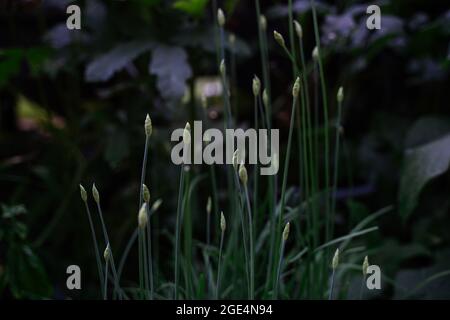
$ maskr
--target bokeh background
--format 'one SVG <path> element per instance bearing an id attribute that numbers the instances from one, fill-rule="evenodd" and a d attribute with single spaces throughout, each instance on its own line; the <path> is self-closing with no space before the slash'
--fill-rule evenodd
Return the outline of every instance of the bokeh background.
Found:
<path id="1" fill-rule="evenodd" d="M 172 243 L 167 235 L 174 231 L 179 169 L 170 162 L 170 134 L 174 128 L 184 127 L 186 120 L 200 119 L 201 95 L 208 96 L 207 120 L 220 126 L 223 114 L 214 29 L 213 6 L 209 0 L 139 0 L 117 1 L 95 0 L 0 0 L 0 298 L 98 298 L 98 284 L 88 222 L 78 188 L 80 182 L 89 188 L 94 181 L 99 189 L 113 247 L 121 253 L 136 225 L 141 162 L 145 138 L 143 127 L 145 115 L 150 113 L 154 127 L 149 156 L 148 180 L 153 198 L 164 202 L 155 218 L 155 257 L 162 277 L 170 278 Z M 450 7 L 448 1 L 400 0 L 366 2 L 350 1 L 317 1 L 325 68 L 332 119 L 336 114 L 335 94 L 339 85 L 345 88 L 342 125 L 344 130 L 340 166 L 336 234 L 343 234 L 373 211 L 389 206 L 393 209 L 378 219 L 379 230 L 358 240 L 384 272 L 383 290 L 373 294 L 372 298 L 403 298 L 420 284 L 413 298 L 450 298 L 450 176 L 448 170 L 450 155 L 449 69 L 450 65 Z M 251 126 L 253 105 L 251 83 L 254 74 L 261 76 L 261 62 L 258 46 L 257 20 L 254 1 L 225 0 L 216 2 L 226 12 L 227 54 L 230 60 L 233 109 L 238 123 L 245 127 Z M 273 29 L 288 35 L 287 1 L 261 1 L 261 9 L 268 21 L 269 53 L 274 111 L 274 126 L 280 128 L 282 144 L 286 144 L 290 113 L 291 63 L 271 36 Z M 293 1 L 295 16 L 302 23 L 306 53 L 313 51 L 314 39 L 309 0 Z M 205 183 L 195 195 L 198 204 L 193 233 L 198 238 L 204 237 L 204 206 L 210 187 Z M 66 286 L 66 266 L 78 264 L 83 272 L 82 290 L 67 291 Z M 366 28 L 366 7 L 377 3 L 382 9 L 382 30 L 371 31 Z M 82 30 L 68 30 L 66 9 L 69 4 L 78 4 L 82 9 Z M 124 272 L 124 279 L 135 279 L 137 270 L 136 253 L 134 249 Z M 288 186 L 298 193 L 295 169 Z M 352 297 L 352 283 L 349 279 L 348 297 Z M 229 42 L 229 34 L 235 35 L 235 41 Z M 227 197 L 222 183 L 222 197 Z"/>

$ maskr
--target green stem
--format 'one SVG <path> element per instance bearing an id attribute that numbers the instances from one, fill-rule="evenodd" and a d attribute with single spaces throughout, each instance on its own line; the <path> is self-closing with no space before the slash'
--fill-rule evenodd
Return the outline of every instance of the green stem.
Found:
<path id="1" fill-rule="evenodd" d="M 216 300 L 219 299 L 219 290 L 221 274 L 221 266 L 222 252 L 224 237 L 224 231 L 222 231 L 221 234 L 220 247 L 219 251 L 218 270 L 217 276 L 216 293 Z"/>
<path id="2" fill-rule="evenodd" d="M 179 189 L 178 198 L 177 212 L 176 221 L 176 230 L 175 249 L 175 253 L 174 278 L 175 276 L 174 283 L 175 287 L 174 294 L 174 300 L 178 299 L 178 282 L 179 272 L 178 268 L 179 254 L 180 229 L 182 212 L 182 206 L 184 190 L 184 165 L 181 166 Z"/>
<path id="3" fill-rule="evenodd" d="M 252 214 L 249 197 L 247 185 L 244 185 L 245 200 L 246 202 L 248 217 L 249 232 L 250 266 L 250 300 L 254 300 L 255 286 L 255 282 L 254 261 L 254 249 L 253 228 L 253 221 Z"/>
<path id="4" fill-rule="evenodd" d="M 277 299 L 278 295 L 279 285 L 281 274 L 282 261 L 283 259 L 285 244 L 285 242 L 282 238 L 281 242 L 280 251 L 280 255 L 277 266 L 277 274 L 274 288 L 273 293 L 273 299 Z"/>

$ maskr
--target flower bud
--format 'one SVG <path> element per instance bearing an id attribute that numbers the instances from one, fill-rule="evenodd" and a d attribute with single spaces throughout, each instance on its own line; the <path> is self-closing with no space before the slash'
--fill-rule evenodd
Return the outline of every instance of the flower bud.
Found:
<path id="1" fill-rule="evenodd" d="M 246 185 L 248 180 L 248 176 L 247 171 L 244 164 L 242 162 L 239 168 L 239 175 L 241 182 L 245 185 Z"/>
<path id="2" fill-rule="evenodd" d="M 232 161 L 233 166 L 235 170 L 238 168 L 239 160 L 239 151 L 240 150 L 236 149 L 233 154 Z"/>
<path id="3" fill-rule="evenodd" d="M 84 187 L 81 184 L 79 185 L 80 189 L 80 194 L 83 201 L 86 202 L 87 200 L 87 193 Z"/>
<path id="4" fill-rule="evenodd" d="M 236 38 L 235 34 L 231 33 L 229 36 L 229 42 L 231 47 L 234 48 L 236 42 Z"/>
<path id="5" fill-rule="evenodd" d="M 208 215 L 211 214 L 212 208 L 212 201 L 210 195 L 207 200 L 206 211 Z"/>
<path id="6" fill-rule="evenodd" d="M 334 271 L 337 267 L 339 263 L 339 248 L 337 248 L 334 255 L 332 262 L 332 267 Z"/>
<path id="7" fill-rule="evenodd" d="M 202 95 L 201 98 L 201 106 L 205 109 L 207 109 L 208 105 L 207 97 L 204 95 Z"/>
<path id="8" fill-rule="evenodd" d="M 273 31 L 273 34 L 275 39 L 280 46 L 285 47 L 285 43 L 284 39 L 282 35 L 276 31 Z"/>
<path id="9" fill-rule="evenodd" d="M 269 102 L 269 98 L 267 92 L 266 88 L 265 90 L 264 88 L 262 96 L 263 103 L 266 108 L 268 108 Z"/>
<path id="10" fill-rule="evenodd" d="M 252 86 L 254 96 L 258 96 L 260 92 L 261 84 L 260 79 L 255 75 L 253 79 Z"/>
<path id="11" fill-rule="evenodd" d="M 154 213 L 157 209 L 158 210 L 162 203 L 162 199 L 157 199 L 153 204 L 151 208 L 151 209 Z"/>
<path id="12" fill-rule="evenodd" d="M 223 210 L 221 213 L 220 227 L 222 232 L 224 232 L 226 228 L 226 222 L 225 217 L 223 213 Z"/>
<path id="13" fill-rule="evenodd" d="M 219 26 L 222 27 L 225 25 L 226 19 L 225 21 L 225 16 L 223 10 L 219 8 L 217 12 L 217 18 Z"/>
<path id="14" fill-rule="evenodd" d="M 191 143 L 190 125 L 189 122 L 187 122 L 183 132 L 183 143 L 187 145 Z"/>
<path id="15" fill-rule="evenodd" d="M 143 198 L 144 202 L 149 203 L 150 201 L 150 192 L 148 188 L 145 184 L 142 185 L 143 193 Z"/>
<path id="16" fill-rule="evenodd" d="M 292 93 L 294 97 L 298 97 L 299 92 L 300 88 L 300 79 L 298 76 L 293 86 Z"/>
<path id="17" fill-rule="evenodd" d="M 147 137 L 150 137 L 152 133 L 152 124 L 151 119 L 147 113 L 144 126 L 145 129 L 145 133 Z"/>
<path id="18" fill-rule="evenodd" d="M 313 60 L 317 62 L 319 59 L 319 51 L 317 46 L 315 46 L 312 52 L 312 56 Z"/>
<path id="19" fill-rule="evenodd" d="M 365 256 L 364 261 L 362 267 L 363 276 L 366 276 L 367 274 L 367 270 L 369 266 L 369 263 L 368 258 L 369 257 Z"/>
<path id="20" fill-rule="evenodd" d="M 225 77 L 226 73 L 226 67 L 225 62 L 226 61 L 222 60 L 221 61 L 219 68 L 220 73 L 222 77 Z"/>
<path id="21" fill-rule="evenodd" d="M 92 191 L 93 197 L 96 203 L 99 203 L 100 199 L 99 197 L 99 193 L 95 185 L 95 182 L 92 187 Z"/>
<path id="22" fill-rule="evenodd" d="M 301 25 L 298 21 L 294 20 L 294 24 L 296 33 L 300 40 L 301 38 L 302 40 L 303 34 L 303 33 Z"/>
<path id="23" fill-rule="evenodd" d="M 104 257 L 105 261 L 109 261 L 111 257 L 112 254 L 109 243 L 108 244 L 104 252 Z"/>
<path id="24" fill-rule="evenodd" d="M 279 157 L 277 153 L 274 153 L 272 157 L 272 166 L 276 174 L 278 172 L 279 168 Z"/>
<path id="25" fill-rule="evenodd" d="M 337 99 L 338 103 L 341 103 L 343 101 L 344 97 L 343 87 L 341 87 L 343 86 L 339 87 L 337 94 Z"/>
<path id="26" fill-rule="evenodd" d="M 267 20 L 265 16 L 261 14 L 260 17 L 259 21 L 262 31 L 265 31 L 267 27 Z"/>
<path id="27" fill-rule="evenodd" d="M 283 241 L 287 241 L 289 235 L 290 227 L 290 222 L 287 222 L 284 228 L 282 236 L 283 240 Z"/>
<path id="28" fill-rule="evenodd" d="M 139 209 L 138 218 L 138 225 L 140 229 L 145 228 L 146 224 L 147 224 L 148 218 L 146 210 L 147 206 L 147 203 L 143 203 L 143 204 L 140 210 Z"/>

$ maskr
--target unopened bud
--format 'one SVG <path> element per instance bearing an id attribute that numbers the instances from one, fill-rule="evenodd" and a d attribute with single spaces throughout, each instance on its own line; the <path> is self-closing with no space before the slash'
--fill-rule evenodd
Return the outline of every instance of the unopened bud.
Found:
<path id="1" fill-rule="evenodd" d="M 150 201 L 150 192 L 148 188 L 145 184 L 142 185 L 143 193 L 143 200 L 147 203 L 151 202 Z"/>
<path id="2" fill-rule="evenodd" d="M 225 77 L 226 73 L 226 67 L 225 62 L 226 61 L 222 60 L 221 61 L 219 68 L 220 73 L 222 77 Z"/>
<path id="3" fill-rule="evenodd" d="M 269 104 L 269 98 L 267 92 L 267 91 L 265 88 L 263 91 L 262 98 L 264 106 L 267 108 Z"/>
<path id="4" fill-rule="evenodd" d="M 211 214 L 212 208 L 212 202 L 211 197 L 208 197 L 207 201 L 206 210 L 206 211 L 208 215 Z"/>
<path id="5" fill-rule="evenodd" d="M 183 142 L 186 146 L 187 145 L 191 143 L 191 137 L 190 130 L 191 130 L 189 122 L 187 122 L 183 132 Z"/>
<path id="6" fill-rule="evenodd" d="M 144 126 L 145 129 L 145 133 L 147 137 L 150 137 L 152 133 L 152 124 L 151 119 L 147 113 Z"/>
<path id="7" fill-rule="evenodd" d="M 80 189 L 80 194 L 83 201 L 86 202 L 87 200 L 87 193 L 84 187 L 81 184 L 79 185 Z"/>
<path id="8" fill-rule="evenodd" d="M 145 228 L 146 225 L 148 220 L 147 211 L 147 203 L 143 203 L 143 204 L 140 210 L 139 209 L 138 218 L 138 225 L 140 229 Z"/>
<path id="9" fill-rule="evenodd" d="M 105 261 L 109 261 L 111 257 L 112 254 L 109 243 L 108 243 L 106 248 L 104 252 L 104 257 Z"/>
<path id="10" fill-rule="evenodd" d="M 262 30 L 265 31 L 267 27 L 267 20 L 265 16 L 264 15 L 260 15 L 260 17 L 259 22 Z"/>
<path id="11" fill-rule="evenodd" d="M 364 276 L 368 275 L 367 274 L 367 270 L 369 266 L 369 263 L 368 258 L 369 257 L 365 256 L 364 261 L 362 267 L 362 271 Z"/>
<path id="12" fill-rule="evenodd" d="M 300 79 L 298 76 L 293 86 L 292 93 L 294 97 L 298 97 L 299 92 L 300 88 Z"/>
<path id="13" fill-rule="evenodd" d="M 92 191 L 93 197 L 96 203 L 99 203 L 100 200 L 99 193 L 95 185 L 95 182 L 92 187 Z"/>
<path id="14" fill-rule="evenodd" d="M 225 16 L 223 10 L 219 8 L 217 12 L 217 18 L 219 26 L 222 27 L 225 25 L 226 19 L 225 21 Z"/>
<path id="15" fill-rule="evenodd" d="M 284 39 L 282 35 L 276 31 L 273 31 L 273 34 L 275 39 L 280 46 L 285 47 L 285 43 Z"/>
<path id="16" fill-rule="evenodd" d="M 225 217 L 222 211 L 221 213 L 221 218 L 220 223 L 221 231 L 224 232 L 226 228 L 226 222 Z"/>
<path id="17" fill-rule="evenodd" d="M 282 236 L 283 237 L 283 241 L 287 241 L 289 235 L 290 229 L 290 222 L 287 222 L 284 228 Z"/>
<path id="18" fill-rule="evenodd" d="M 343 86 L 339 87 L 337 94 L 337 99 L 338 103 L 341 103 L 343 101 L 344 97 L 343 87 L 341 87 Z"/>
<path id="19" fill-rule="evenodd" d="M 337 267 L 339 263 L 339 248 L 337 248 L 334 255 L 332 262 L 332 268 L 335 270 Z"/>
<path id="20" fill-rule="evenodd" d="M 244 164 L 242 162 L 239 168 L 239 175 L 241 182 L 245 185 L 246 185 L 248 180 L 248 176 L 246 168 Z"/>
<path id="21" fill-rule="evenodd" d="M 236 149 L 233 154 L 232 161 L 233 166 L 235 170 L 238 168 L 239 162 L 239 151 L 240 150 Z"/>
<path id="22" fill-rule="evenodd" d="M 314 61 L 318 61 L 319 59 L 319 51 L 317 46 L 315 47 L 314 48 L 312 52 L 312 57 Z"/>
<path id="23" fill-rule="evenodd" d="M 255 75 L 252 82 L 252 87 L 254 96 L 258 96 L 260 92 L 261 84 L 260 79 Z"/>
<path id="24" fill-rule="evenodd" d="M 301 25 L 298 21 L 294 20 L 294 24 L 296 33 L 299 38 L 302 39 L 303 35 L 303 31 Z"/>
<path id="25" fill-rule="evenodd" d="M 158 210 L 162 203 L 163 202 L 162 199 L 157 199 L 153 204 L 151 208 L 154 213 L 157 209 Z"/>

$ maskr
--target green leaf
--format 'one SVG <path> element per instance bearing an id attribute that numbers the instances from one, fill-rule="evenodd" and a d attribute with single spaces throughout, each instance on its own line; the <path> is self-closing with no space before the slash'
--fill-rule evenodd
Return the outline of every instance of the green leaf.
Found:
<path id="1" fill-rule="evenodd" d="M 418 147 L 406 150 L 403 169 L 400 182 L 400 188 L 398 198 L 400 214 L 405 220 L 416 206 L 418 201 L 418 197 L 421 191 L 428 181 L 444 173 L 448 170 L 450 159 L 450 133 L 440 138 Z"/>
<path id="2" fill-rule="evenodd" d="M 204 15 L 205 7 L 208 1 L 209 0 L 177 0 L 173 5 L 173 7 L 180 10 L 185 12 L 193 17 L 198 18 Z"/>

